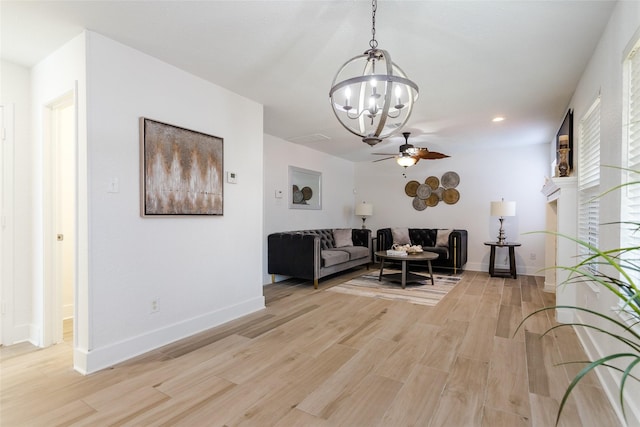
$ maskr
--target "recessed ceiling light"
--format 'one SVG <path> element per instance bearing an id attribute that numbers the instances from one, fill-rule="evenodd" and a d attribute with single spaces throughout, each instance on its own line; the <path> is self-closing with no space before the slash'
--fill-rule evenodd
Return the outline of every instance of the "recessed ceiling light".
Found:
<path id="1" fill-rule="evenodd" d="M 500 122 L 505 120 L 505 118 L 501 116 L 497 116 L 492 119 L 493 122 Z"/>

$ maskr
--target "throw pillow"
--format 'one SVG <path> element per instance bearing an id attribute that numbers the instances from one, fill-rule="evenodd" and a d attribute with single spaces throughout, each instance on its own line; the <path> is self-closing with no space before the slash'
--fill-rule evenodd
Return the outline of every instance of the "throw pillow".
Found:
<path id="1" fill-rule="evenodd" d="M 334 229 L 333 234 L 335 242 L 335 247 L 337 248 L 349 246 L 353 246 L 352 235 L 352 229 Z"/>
<path id="2" fill-rule="evenodd" d="M 449 239 L 450 233 L 453 231 L 450 229 L 440 229 L 438 230 L 437 231 L 436 242 L 436 246 L 441 247 L 447 247 L 449 244 Z"/>
<path id="3" fill-rule="evenodd" d="M 407 244 L 411 244 L 411 240 L 410 240 L 408 228 L 392 228 L 391 230 L 393 238 L 393 243 L 403 245 Z"/>

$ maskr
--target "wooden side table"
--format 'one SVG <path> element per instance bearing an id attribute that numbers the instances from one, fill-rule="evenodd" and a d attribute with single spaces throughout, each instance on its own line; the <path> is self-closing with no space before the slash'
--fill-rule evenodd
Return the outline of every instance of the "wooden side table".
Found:
<path id="1" fill-rule="evenodd" d="M 490 256 L 489 273 L 491 277 L 512 277 L 516 280 L 517 276 L 515 257 L 515 247 L 521 246 L 521 244 L 516 242 L 506 242 L 501 244 L 496 242 L 484 242 L 484 244 L 491 247 L 490 252 Z M 508 248 L 509 252 L 509 269 L 496 269 L 495 266 L 496 257 L 495 256 L 496 248 Z"/>

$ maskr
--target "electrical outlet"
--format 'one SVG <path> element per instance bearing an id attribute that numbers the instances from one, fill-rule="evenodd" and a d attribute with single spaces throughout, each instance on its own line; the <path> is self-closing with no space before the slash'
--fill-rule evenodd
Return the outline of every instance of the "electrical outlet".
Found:
<path id="1" fill-rule="evenodd" d="M 151 300 L 150 307 L 150 313 L 157 313 L 159 310 L 159 299 L 157 298 L 155 298 Z"/>

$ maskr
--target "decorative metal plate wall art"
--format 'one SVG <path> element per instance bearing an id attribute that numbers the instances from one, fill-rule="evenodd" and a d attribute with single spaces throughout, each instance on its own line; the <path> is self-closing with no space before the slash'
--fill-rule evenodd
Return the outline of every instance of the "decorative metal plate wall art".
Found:
<path id="1" fill-rule="evenodd" d="M 420 184 L 417 189 L 416 192 L 416 196 L 421 199 L 424 200 L 428 198 L 431 194 L 431 187 L 426 184 Z"/>
<path id="2" fill-rule="evenodd" d="M 457 187 L 460 181 L 459 175 L 452 171 L 450 171 L 443 174 L 441 182 L 442 182 L 442 187 L 446 189 L 455 188 Z"/>
<path id="3" fill-rule="evenodd" d="M 437 177 L 433 176 L 429 176 L 425 181 L 425 184 L 429 185 L 429 187 L 433 190 L 437 190 L 439 186 L 440 182 L 440 181 Z"/>
<path id="4" fill-rule="evenodd" d="M 429 207 L 434 207 L 439 203 L 440 199 L 440 198 L 436 193 L 432 193 L 425 201 L 425 204 Z"/>
<path id="5" fill-rule="evenodd" d="M 456 188 L 460 182 L 460 177 L 456 172 L 448 171 L 443 174 L 441 178 L 430 176 L 425 179 L 424 184 L 415 180 L 409 181 L 405 186 L 405 194 L 412 198 L 412 205 L 414 209 L 420 211 L 424 210 L 428 207 L 436 207 L 441 200 L 446 204 L 452 205 L 458 202 L 460 198 L 460 193 Z"/>
<path id="6" fill-rule="evenodd" d="M 417 194 L 417 188 L 418 188 L 420 184 L 418 181 L 413 180 L 408 182 L 405 186 L 405 194 L 410 197 L 415 197 Z"/>
<path id="7" fill-rule="evenodd" d="M 453 204 L 457 203 L 460 197 L 460 195 L 458 191 L 454 188 L 448 188 L 443 191 L 443 201 L 448 204 Z"/>
<path id="8" fill-rule="evenodd" d="M 426 205 L 425 200 L 420 198 L 416 196 L 416 197 L 413 198 L 412 204 L 414 208 L 415 209 L 419 211 L 425 210 L 427 206 Z"/>

